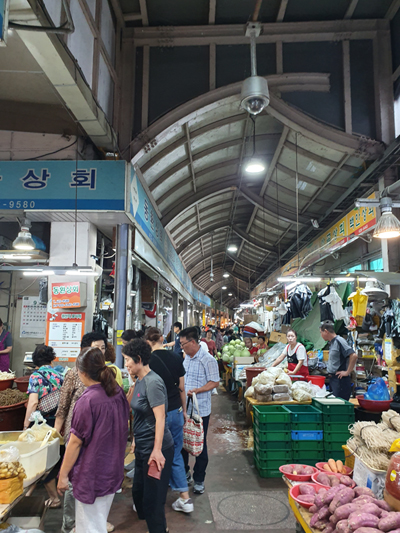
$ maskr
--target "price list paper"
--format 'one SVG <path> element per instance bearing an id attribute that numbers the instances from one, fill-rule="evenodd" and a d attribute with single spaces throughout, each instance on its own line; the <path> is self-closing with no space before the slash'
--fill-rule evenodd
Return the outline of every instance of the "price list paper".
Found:
<path id="1" fill-rule="evenodd" d="M 22 300 L 20 331 L 20 338 L 39 338 L 44 339 L 46 332 L 46 305 L 40 304 L 38 297 L 25 296 Z"/>

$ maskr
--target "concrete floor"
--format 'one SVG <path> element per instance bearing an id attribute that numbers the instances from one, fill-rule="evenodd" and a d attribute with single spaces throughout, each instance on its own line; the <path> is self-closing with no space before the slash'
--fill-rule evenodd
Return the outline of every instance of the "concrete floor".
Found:
<path id="1" fill-rule="evenodd" d="M 282 533 L 295 533 L 295 522 L 287 501 L 287 489 L 281 479 L 263 479 L 259 477 L 253 463 L 253 450 L 248 448 L 248 430 L 245 425 L 244 414 L 239 413 L 237 400 L 224 390 L 219 389 L 219 395 L 212 398 L 213 409 L 208 436 L 209 458 L 206 481 L 206 492 L 202 495 L 193 495 L 195 510 L 191 515 L 174 512 L 171 508 L 171 504 L 177 497 L 176 493 L 169 492 L 167 500 L 166 513 L 168 526 L 171 533 L 185 533 L 189 530 L 193 533 L 214 533 L 222 531 L 243 530 L 254 533 L 263 530 Z M 137 515 L 132 509 L 132 500 L 130 488 L 125 488 L 122 493 L 115 496 L 109 519 L 115 526 L 115 532 L 126 532 L 134 529 L 135 533 L 146 533 L 147 529 L 146 522 L 138 520 Z M 45 533 L 59 533 L 62 519 L 62 510 L 49 510 L 46 518 Z M 40 490 L 36 490 L 35 495 L 39 494 Z"/>

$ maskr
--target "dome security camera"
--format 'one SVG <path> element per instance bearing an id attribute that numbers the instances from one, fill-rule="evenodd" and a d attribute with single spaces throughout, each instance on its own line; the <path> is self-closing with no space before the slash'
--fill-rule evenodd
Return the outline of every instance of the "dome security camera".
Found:
<path id="1" fill-rule="evenodd" d="M 259 76 L 252 76 L 243 81 L 242 85 L 241 98 L 241 107 L 247 111 L 250 115 L 257 115 L 263 111 L 269 104 L 270 100 L 267 80 Z"/>

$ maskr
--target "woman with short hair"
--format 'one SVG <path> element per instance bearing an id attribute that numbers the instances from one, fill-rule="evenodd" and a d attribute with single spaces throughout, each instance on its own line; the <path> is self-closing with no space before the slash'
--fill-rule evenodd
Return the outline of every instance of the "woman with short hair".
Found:
<path id="1" fill-rule="evenodd" d="M 124 478 L 124 463 L 126 444 L 128 436 L 129 405 L 123 391 L 116 382 L 114 371 L 105 365 L 105 357 L 99 348 L 91 347 L 82 350 L 76 362 L 79 377 L 86 389 L 76 402 L 71 423 L 70 436 L 59 477 L 58 490 L 60 494 L 67 490 L 71 479 L 76 506 L 75 527 L 76 533 L 107 533 L 107 519 L 115 493 L 120 489 Z"/>
<path id="2" fill-rule="evenodd" d="M 166 533 L 165 502 L 171 474 L 171 470 L 174 454 L 174 442 L 166 421 L 166 415 L 168 411 L 168 399 L 166 387 L 161 377 L 150 369 L 151 347 L 144 339 L 134 339 L 124 346 L 122 350 L 126 368 L 132 377 L 137 376 L 131 403 L 134 416 L 132 453 L 135 452 L 135 470 L 132 491 L 133 499 L 139 519 L 145 519 L 150 533 Z"/>

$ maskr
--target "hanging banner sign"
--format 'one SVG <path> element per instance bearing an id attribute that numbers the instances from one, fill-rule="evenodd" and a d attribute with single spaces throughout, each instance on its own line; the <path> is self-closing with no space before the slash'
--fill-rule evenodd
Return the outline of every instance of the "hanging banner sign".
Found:
<path id="1" fill-rule="evenodd" d="M 56 312 L 51 312 L 47 311 L 46 345 L 51 346 L 54 350 L 56 354 L 56 360 L 62 362 L 75 362 L 80 352 L 81 339 L 84 333 L 85 321 L 85 313 L 70 312 L 66 311 Z"/>
<path id="2" fill-rule="evenodd" d="M 65 282 L 61 283 L 51 283 L 51 292 L 52 308 L 55 309 L 81 307 L 81 286 L 80 282 Z"/>

